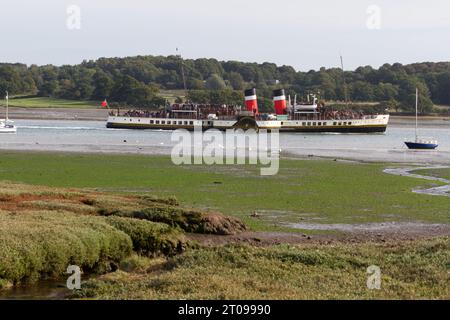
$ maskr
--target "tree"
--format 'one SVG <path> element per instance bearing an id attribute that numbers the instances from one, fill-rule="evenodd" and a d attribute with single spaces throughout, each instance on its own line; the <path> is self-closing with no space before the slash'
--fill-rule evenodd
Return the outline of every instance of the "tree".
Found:
<path id="1" fill-rule="evenodd" d="M 188 100 L 195 103 L 209 103 L 209 95 L 207 91 L 205 90 L 189 90 L 188 95 Z"/>
<path id="2" fill-rule="evenodd" d="M 403 109 L 411 112 L 415 110 L 415 97 L 416 87 L 419 91 L 419 98 L 420 96 L 419 104 L 420 106 L 419 111 L 422 113 L 428 112 L 432 110 L 433 104 L 430 98 L 429 90 L 426 84 L 422 81 L 416 77 L 407 76 L 400 80 L 399 101 Z"/>
<path id="3" fill-rule="evenodd" d="M 420 114 L 424 114 L 429 112 L 432 111 L 433 107 L 433 103 L 432 102 L 428 96 L 419 93 L 418 106 L 418 111 Z M 414 93 L 407 96 L 406 100 L 402 102 L 402 105 L 403 109 L 411 112 L 415 112 L 415 105 L 416 97 L 415 93 Z"/>
<path id="4" fill-rule="evenodd" d="M 352 84 L 351 89 L 352 99 L 358 101 L 372 101 L 374 97 L 373 92 L 373 90 L 370 84 L 366 82 L 362 81 L 357 81 Z"/>
<path id="5" fill-rule="evenodd" d="M 77 65 L 65 65 L 59 67 L 51 65 L 38 66 L 34 65 L 0 63 L 0 91 L 8 90 L 12 94 L 34 94 L 71 99 L 94 99 L 101 100 L 107 97 L 110 102 L 149 104 L 154 105 L 162 104 L 157 95 L 158 88 L 167 89 L 184 89 L 181 73 L 181 59 L 176 56 L 138 56 L 121 58 L 101 58 L 95 61 L 85 61 Z M 297 94 L 301 96 L 311 92 L 320 92 L 320 98 L 327 100 L 344 100 L 344 78 L 339 68 L 322 68 L 318 71 L 300 72 L 289 66 L 280 66 L 267 62 L 261 64 L 232 61 L 221 62 L 215 59 L 184 59 L 183 63 L 188 89 L 193 90 L 189 95 L 199 102 L 209 101 L 237 103 L 244 88 L 256 87 L 259 99 L 266 98 L 260 108 L 270 107 L 272 90 L 283 86 L 291 96 Z M 414 107 L 412 96 L 418 86 L 423 102 L 424 110 L 431 110 L 433 103 L 450 105 L 450 62 L 439 63 L 418 63 L 407 65 L 397 64 L 386 64 L 377 69 L 368 66 L 360 67 L 353 71 L 345 71 L 345 78 L 350 99 L 361 101 L 383 102 L 385 106 L 393 101 L 398 102 L 395 106 L 411 112 Z M 221 92 L 213 93 L 205 90 L 216 90 Z"/>
<path id="6" fill-rule="evenodd" d="M 189 89 L 196 90 L 201 90 L 205 89 L 205 85 L 203 80 L 197 79 L 189 79 L 188 83 L 187 85 Z"/>
<path id="7" fill-rule="evenodd" d="M 8 91 L 13 94 L 16 93 L 20 93 L 21 86 L 21 82 L 19 74 L 17 70 L 11 66 L 7 65 L 4 65 L 0 66 L 0 95 L 2 95 L 3 96 L 5 91 Z"/>
<path id="8" fill-rule="evenodd" d="M 450 105 L 450 72 L 445 72 L 437 75 L 437 87 L 436 98 L 437 102 L 441 103 L 442 104 Z"/>
<path id="9" fill-rule="evenodd" d="M 245 83 L 243 78 L 239 73 L 235 72 L 230 72 L 228 76 L 228 80 L 230 83 L 231 87 L 235 90 L 243 90 L 244 88 Z"/>
<path id="10" fill-rule="evenodd" d="M 205 87 L 210 90 L 221 90 L 226 88 L 226 85 L 224 81 L 220 76 L 216 74 L 212 74 L 207 80 L 205 84 Z"/>
<path id="11" fill-rule="evenodd" d="M 156 97 L 157 92 L 157 88 L 155 87 L 145 85 L 138 81 L 134 78 L 130 76 L 124 76 L 121 80 L 117 81 L 113 91 L 113 100 L 127 103 L 128 105 L 137 106 L 150 106 L 154 104 L 154 100 Z"/>
<path id="12" fill-rule="evenodd" d="M 59 84 L 57 80 L 52 80 L 48 81 L 45 81 L 41 87 L 39 89 L 39 94 L 40 96 L 49 97 L 53 97 L 58 90 L 59 86 Z"/>
<path id="13" fill-rule="evenodd" d="M 384 83 L 380 82 L 374 89 L 374 98 L 379 101 L 388 101 L 395 100 L 398 96 L 398 91 L 397 87 L 392 84 L 388 83 Z"/>
<path id="14" fill-rule="evenodd" d="M 111 96 L 114 85 L 114 82 L 112 78 L 106 73 L 100 69 L 98 69 L 94 75 L 93 78 L 93 85 L 95 89 L 94 90 L 92 95 L 92 99 L 101 100 L 107 98 Z"/>
<path id="15" fill-rule="evenodd" d="M 394 109 L 396 113 L 397 112 L 399 111 L 400 103 L 394 99 L 390 99 L 387 103 L 387 105 L 389 109 Z"/>

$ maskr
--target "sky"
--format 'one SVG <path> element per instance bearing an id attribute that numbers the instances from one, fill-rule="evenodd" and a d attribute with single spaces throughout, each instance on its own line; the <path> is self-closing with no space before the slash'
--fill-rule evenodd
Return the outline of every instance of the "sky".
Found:
<path id="1" fill-rule="evenodd" d="M 450 61 L 450 0 L 343 0 L 337 1 L 323 0 L 160 0 L 0 0 L 0 62 L 17 62 L 29 64 L 77 64 L 84 60 L 97 59 L 101 57 L 120 57 L 142 55 L 175 55 L 177 47 L 184 58 L 215 58 L 221 60 L 235 60 L 249 62 L 273 62 L 279 65 L 290 65 L 301 71 L 340 66 L 340 55 L 344 56 L 344 63 L 347 70 L 367 65 L 378 67 L 386 63 L 409 63 L 431 61 Z"/>

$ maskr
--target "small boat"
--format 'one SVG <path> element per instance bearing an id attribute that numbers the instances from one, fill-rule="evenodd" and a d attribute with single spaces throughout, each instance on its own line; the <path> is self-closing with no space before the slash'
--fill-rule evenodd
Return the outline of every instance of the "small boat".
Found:
<path id="1" fill-rule="evenodd" d="M 415 132 L 415 140 L 413 141 L 407 141 L 405 142 L 406 146 L 410 149 L 427 150 L 433 150 L 437 148 L 438 147 L 438 143 L 436 140 L 419 138 L 418 133 L 418 98 L 419 92 L 418 94 L 418 90 L 416 87 L 416 111 Z"/>
<path id="2" fill-rule="evenodd" d="M 9 120 L 9 116 L 8 112 L 9 106 L 9 99 L 8 92 L 6 92 L 6 98 L 5 96 L 6 102 L 6 115 L 5 119 L 0 119 L 0 133 L 15 133 L 17 132 L 17 128 L 15 126 L 13 121 Z"/>
<path id="3" fill-rule="evenodd" d="M 437 141 L 431 140 L 429 141 L 425 140 L 420 140 L 420 139 L 414 142 L 405 142 L 405 143 L 409 149 L 416 149 L 433 150 L 437 148 L 438 146 Z"/>

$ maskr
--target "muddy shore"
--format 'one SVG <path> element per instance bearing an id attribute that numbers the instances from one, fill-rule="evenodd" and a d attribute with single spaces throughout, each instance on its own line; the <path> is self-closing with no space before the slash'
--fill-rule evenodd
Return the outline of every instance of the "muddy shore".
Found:
<path id="1" fill-rule="evenodd" d="M 27 108 L 9 107 L 9 117 L 12 119 L 25 119 L 48 120 L 82 120 L 86 121 L 90 120 L 97 121 L 106 121 L 108 114 L 109 110 L 98 108 L 94 109 L 56 108 Z"/>

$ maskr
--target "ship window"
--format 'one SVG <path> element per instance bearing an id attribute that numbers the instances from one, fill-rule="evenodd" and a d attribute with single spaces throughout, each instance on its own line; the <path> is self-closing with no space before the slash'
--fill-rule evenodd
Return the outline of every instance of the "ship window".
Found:
<path id="1" fill-rule="evenodd" d="M 339 121 L 338 125 L 342 125 L 341 121 L 340 123 Z"/>
<path id="2" fill-rule="evenodd" d="M 323 124 L 320 122 L 318 122 L 318 126 L 321 126 Z"/>
<path id="3" fill-rule="evenodd" d="M 313 126 L 316 126 L 316 122 L 313 122 Z"/>
<path id="4" fill-rule="evenodd" d="M 347 122 L 344 122 L 343 125 L 347 125 Z"/>
<path id="5" fill-rule="evenodd" d="M 348 125 L 351 125 L 352 123 L 353 122 L 348 122 Z"/>
<path id="6" fill-rule="evenodd" d="M 156 120 L 156 124 L 159 124 L 161 122 L 158 120 Z"/>
<path id="7" fill-rule="evenodd" d="M 306 126 L 306 122 L 302 122 L 302 125 L 305 126 Z"/>
<path id="8" fill-rule="evenodd" d="M 150 120 L 150 124 L 153 124 L 155 122 L 152 120 Z"/>
<path id="9" fill-rule="evenodd" d="M 337 122 L 333 122 L 333 125 L 336 126 L 337 124 Z"/>
<path id="10" fill-rule="evenodd" d="M 285 122 L 281 122 L 281 125 L 285 124 L 283 123 Z"/>
<path id="11" fill-rule="evenodd" d="M 193 125 L 193 121 L 189 121 L 191 122 L 188 124 Z"/>
<path id="12" fill-rule="evenodd" d="M 307 126 L 310 126 L 312 124 L 309 122 L 308 121 Z"/>
<path id="13" fill-rule="evenodd" d="M 165 121 L 161 121 L 161 124 L 165 124 Z"/>
<path id="14" fill-rule="evenodd" d="M 185 121 L 184 124 L 187 125 L 188 123 L 188 121 Z"/>

